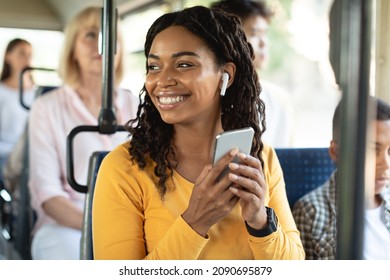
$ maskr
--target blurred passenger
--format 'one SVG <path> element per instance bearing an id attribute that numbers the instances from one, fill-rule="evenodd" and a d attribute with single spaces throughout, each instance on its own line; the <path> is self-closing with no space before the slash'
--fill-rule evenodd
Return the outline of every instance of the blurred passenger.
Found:
<path id="1" fill-rule="evenodd" d="M 390 173 L 390 105 L 379 99 L 371 96 L 368 103 L 376 107 L 376 117 L 370 124 L 374 129 L 375 137 L 370 138 L 368 143 L 370 152 L 376 155 L 375 180 L 368 192 L 367 205 L 365 212 L 365 221 L 363 255 L 363 259 L 390 259 L 390 191 L 389 187 Z M 297 201 L 293 208 L 293 215 L 301 234 L 301 237 L 306 254 L 306 259 L 315 259 L 320 260 L 335 259 L 336 255 L 336 223 L 337 211 L 336 207 L 337 203 L 337 169 L 323 185 L 307 194 Z M 330 155 L 337 165 L 339 154 L 340 133 L 341 101 L 336 108 L 333 119 L 333 137 L 330 143 L 329 152 Z"/>
<path id="2" fill-rule="evenodd" d="M 89 7 L 78 13 L 68 24 L 65 29 L 65 35 L 59 68 L 59 74 L 65 84 L 57 89 L 38 98 L 33 104 L 30 115 L 29 132 L 29 141 L 30 177 L 29 184 L 32 206 L 37 212 L 37 221 L 35 225 L 31 251 L 33 259 L 79 259 L 79 252 L 84 203 L 85 195 L 77 192 L 71 188 L 66 179 L 66 142 L 69 132 L 75 127 L 81 125 L 98 125 L 98 117 L 102 104 L 102 58 L 98 51 L 98 43 L 101 7 Z M 96 133 L 82 133 L 74 139 L 74 167 L 75 179 L 81 184 L 86 184 L 89 158 L 94 151 L 109 150 L 125 140 L 128 133 L 118 133 L 110 135 L 104 135 Z M 115 80 L 114 105 L 118 124 L 124 124 L 130 119 L 135 117 L 138 105 L 138 98 L 130 92 L 122 90 L 117 87 L 123 75 L 123 47 L 119 35 L 117 53 L 115 57 Z"/>
<path id="3" fill-rule="evenodd" d="M 2 170 L 10 154 L 23 132 L 29 112 L 21 106 L 19 95 L 19 84 L 21 71 L 26 67 L 30 66 L 32 55 L 32 47 L 30 43 L 24 39 L 16 38 L 9 42 L 5 52 L 3 66 L 0 79 L 0 172 L 0 183 L 2 180 Z M 27 72 L 23 77 L 23 86 L 24 100 L 27 102 L 31 102 L 34 97 L 34 84 L 31 75 Z"/>
<path id="4" fill-rule="evenodd" d="M 254 57 L 253 61 L 256 68 L 260 73 L 265 69 L 269 58 L 269 49 L 268 28 L 273 16 L 273 12 L 265 1 L 235 0 L 224 0 L 212 3 L 211 7 L 221 9 L 237 16 L 241 19 L 244 31 L 249 42 L 252 46 L 254 51 Z M 263 136 L 263 140 L 274 147 L 291 147 L 293 140 L 293 129 L 294 117 L 291 97 L 284 89 L 277 85 L 268 81 L 264 80 L 260 74 L 261 93 L 260 98 L 265 102 L 266 122 L 266 130 Z"/>
<path id="5" fill-rule="evenodd" d="M 220 11 L 198 6 L 160 16 L 152 25 L 147 33 L 144 52 L 147 61 L 145 85 L 141 93 L 146 97 L 140 105 L 136 119 L 129 122 L 128 128 L 132 135 L 131 140 L 119 146 L 106 156 L 99 170 L 93 204 L 93 231 L 94 255 L 96 259 L 298 259 L 304 258 L 303 248 L 288 204 L 282 172 L 273 148 L 262 143 L 264 105 L 259 96 L 260 86 L 255 68 L 251 62 L 253 54 L 238 19 Z M 216 137 L 220 132 L 251 126 L 255 132 L 251 152 L 246 155 L 234 148 L 213 166 L 211 162 Z M 219 180 L 219 175 L 228 165 L 230 172 Z M 240 159 L 239 163 L 230 163 L 236 156 Z"/>

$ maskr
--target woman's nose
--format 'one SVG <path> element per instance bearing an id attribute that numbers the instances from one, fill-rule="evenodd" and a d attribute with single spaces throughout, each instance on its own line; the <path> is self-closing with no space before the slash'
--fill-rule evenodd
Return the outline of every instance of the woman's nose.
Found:
<path id="1" fill-rule="evenodd" d="M 165 87 L 170 86 L 177 85 L 177 81 L 174 74 L 173 75 L 172 71 L 167 70 L 163 70 L 158 77 L 158 82 L 157 82 L 160 87 Z"/>
<path id="2" fill-rule="evenodd" d="M 265 48 L 267 46 L 268 42 L 268 40 L 266 36 L 262 35 L 261 37 L 260 35 L 259 41 L 259 45 L 261 48 Z"/>

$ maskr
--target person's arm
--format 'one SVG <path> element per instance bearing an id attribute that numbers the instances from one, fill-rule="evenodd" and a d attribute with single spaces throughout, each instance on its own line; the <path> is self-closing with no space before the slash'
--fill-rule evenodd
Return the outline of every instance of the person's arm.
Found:
<path id="1" fill-rule="evenodd" d="M 46 214 L 53 218 L 59 224 L 64 226 L 73 228 L 82 230 L 81 229 L 83 217 L 83 212 L 77 207 L 68 199 L 64 197 L 60 196 L 56 196 L 49 199 L 42 204 L 42 207 Z"/>
<path id="2" fill-rule="evenodd" d="M 278 218 L 278 227 L 276 232 L 264 237 L 258 237 L 250 236 L 249 240 L 255 259 L 305 259 L 305 254 L 299 234 L 293 218 L 287 198 L 284 180 L 281 168 L 276 155 L 273 149 L 267 147 L 263 157 L 265 164 L 264 173 L 268 187 L 269 200 L 265 202 L 267 206 L 273 208 Z"/>
<path id="3" fill-rule="evenodd" d="M 161 206 L 162 201 L 155 186 L 156 182 L 153 176 L 153 167 L 147 167 L 142 171 L 135 165 L 131 161 L 128 154 L 128 146 L 124 145 L 115 149 L 106 156 L 100 166 L 95 188 L 92 216 L 94 259 L 131 259 L 135 260 L 146 259 L 154 260 L 185 259 L 197 259 L 208 240 L 195 232 L 183 219 L 179 212 L 177 217 L 172 216 L 172 213 Z"/>
<path id="4" fill-rule="evenodd" d="M 297 227 L 300 232 L 300 235 L 302 242 L 306 255 L 306 260 L 311 260 L 315 259 L 314 253 L 314 243 L 312 231 L 314 221 L 314 217 L 315 209 L 311 204 L 301 199 L 297 201 L 294 205 L 292 213 L 296 223 Z"/>
<path id="5" fill-rule="evenodd" d="M 64 187 L 65 181 L 64 175 L 61 169 L 65 163 L 61 152 L 65 147 L 67 133 L 62 130 L 61 124 L 58 118 L 54 112 L 56 110 L 56 103 L 51 99 L 46 98 L 43 100 L 39 98 L 34 103 L 30 111 L 29 124 L 29 186 L 31 197 L 31 202 L 34 209 L 38 211 L 43 211 L 49 216 L 54 219 L 60 224 L 77 228 L 81 228 L 82 222 L 82 211 L 77 209 L 71 201 L 69 193 L 65 191 Z"/>

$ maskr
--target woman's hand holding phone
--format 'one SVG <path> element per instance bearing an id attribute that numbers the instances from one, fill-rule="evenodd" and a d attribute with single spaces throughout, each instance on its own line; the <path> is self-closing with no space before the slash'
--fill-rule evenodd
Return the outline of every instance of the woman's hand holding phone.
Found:
<path id="1" fill-rule="evenodd" d="M 224 217 L 229 214 L 239 200 L 240 201 L 243 217 L 251 227 L 258 229 L 264 227 L 267 221 L 266 211 L 264 205 L 264 195 L 266 186 L 260 161 L 249 155 L 253 137 L 253 130 L 250 128 L 238 129 L 240 130 L 229 131 L 217 136 L 213 161 L 213 166 L 209 165 L 205 167 L 196 181 L 190 200 L 188 208 L 182 215 L 183 219 L 196 231 L 201 235 L 205 236 L 209 228 Z"/>
<path id="2" fill-rule="evenodd" d="M 260 160 L 250 155 L 247 155 L 243 153 L 239 153 L 238 156 L 240 163 L 230 163 L 229 166 L 231 172 L 229 174 L 229 179 L 233 185 L 229 187 L 230 191 L 239 198 L 239 202 L 242 210 L 242 216 L 249 226 L 255 229 L 260 229 L 265 227 L 267 223 L 267 215 L 265 207 L 264 196 L 267 187 Z"/>
<path id="3" fill-rule="evenodd" d="M 226 167 L 237 155 L 239 151 L 235 148 L 223 156 L 214 166 L 208 165 L 205 167 L 197 179 L 194 186 L 190 199 L 188 207 L 182 215 L 183 219 L 199 234 L 205 237 L 209 229 L 209 228 L 230 213 L 237 203 L 239 199 L 230 189 L 231 182 L 228 175 L 218 179 L 221 173 Z"/>

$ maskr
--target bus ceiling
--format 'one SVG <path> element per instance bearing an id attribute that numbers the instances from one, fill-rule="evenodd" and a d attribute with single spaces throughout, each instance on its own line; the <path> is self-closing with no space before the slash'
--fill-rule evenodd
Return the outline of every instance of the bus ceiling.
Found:
<path id="1" fill-rule="evenodd" d="M 51 30 L 62 31 L 66 22 L 79 11 L 85 7 L 91 5 L 103 6 L 103 0 L 65 0 L 11 0 L 0 0 L 0 27 L 13 28 Z M 119 15 L 131 14 L 132 12 L 147 8 L 151 6 L 174 1 L 150 0 L 113 0 L 117 6 Z"/>

